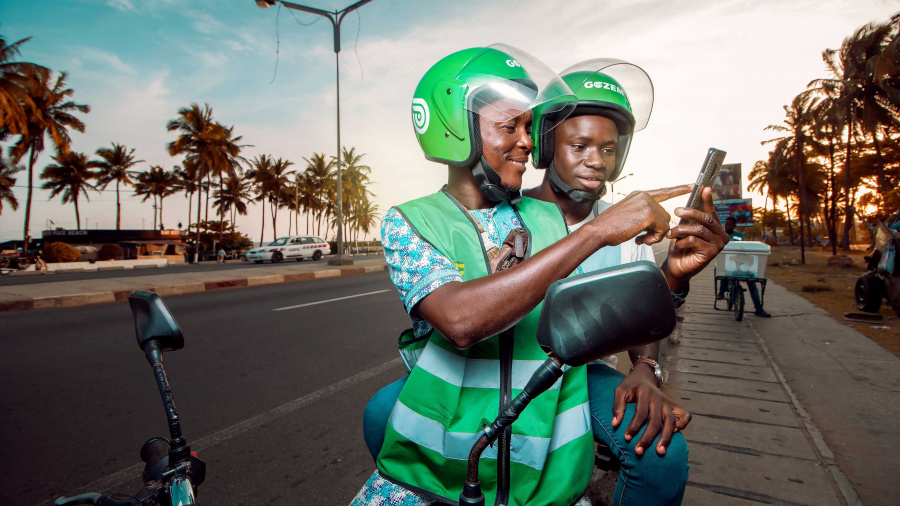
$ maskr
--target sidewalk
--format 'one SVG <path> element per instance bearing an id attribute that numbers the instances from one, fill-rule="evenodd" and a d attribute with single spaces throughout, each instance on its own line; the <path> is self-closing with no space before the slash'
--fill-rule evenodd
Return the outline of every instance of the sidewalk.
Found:
<path id="1" fill-rule="evenodd" d="M 669 339 L 665 368 L 668 372 L 669 396 L 695 416 L 685 433 L 690 448 L 690 474 L 684 505 L 717 505 L 785 504 L 822 505 L 893 504 L 900 492 L 900 480 L 895 479 L 900 437 L 895 428 L 900 415 L 900 360 L 851 328 L 834 321 L 824 311 L 770 281 L 765 296 L 766 308 L 774 317 L 767 319 L 753 317 L 751 301 L 742 322 L 735 322 L 732 313 L 713 310 L 714 293 L 711 267 L 692 280 L 691 292 L 683 312 L 684 320 Z"/>
<path id="2" fill-rule="evenodd" d="M 328 265 L 327 260 L 316 262 L 289 262 L 268 266 L 263 270 L 251 267 L 224 271 L 219 270 L 207 272 L 180 272 L 177 267 L 149 270 L 146 276 L 100 279 L 89 279 L 21 285 L 12 285 L 0 287 L 0 312 L 76 306 L 125 300 L 133 290 L 150 290 L 165 296 L 199 292 L 228 288 L 252 286 L 385 271 L 386 265 L 383 258 L 376 259 L 356 260 L 353 265 L 337 266 Z"/>

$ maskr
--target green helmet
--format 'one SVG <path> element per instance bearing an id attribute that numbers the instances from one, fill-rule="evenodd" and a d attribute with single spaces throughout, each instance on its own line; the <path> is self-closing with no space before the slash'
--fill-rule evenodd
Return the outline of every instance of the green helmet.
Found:
<path id="1" fill-rule="evenodd" d="M 633 133 L 642 130 L 648 122 L 653 102 L 653 85 L 648 75 L 639 67 L 621 60 L 609 59 L 594 59 L 577 64 L 563 71 L 562 78 L 578 98 L 578 103 L 572 115 L 597 115 L 609 118 L 616 123 L 619 134 L 615 168 L 607 175 L 607 181 L 615 181 L 620 175 L 631 144 Z M 554 139 L 551 130 L 565 118 L 539 106 L 534 109 L 532 136 L 534 144 L 533 158 L 537 168 L 551 168 L 554 152 Z M 580 195 L 587 192 L 571 189 L 551 170 L 551 182 L 577 200 L 585 199 L 596 200 L 596 195 Z"/>
<path id="2" fill-rule="evenodd" d="M 499 99 L 506 100 L 523 113 L 539 105 L 561 117 L 565 117 L 575 106 L 575 97 L 561 79 L 541 62 L 521 50 L 501 44 L 483 48 L 471 48 L 454 53 L 440 60 L 425 73 L 415 90 L 411 106 L 413 128 L 425 156 L 429 160 L 454 166 L 471 167 L 486 194 L 495 200 L 507 198 L 506 190 L 500 191 L 500 176 L 482 159 L 481 138 L 476 115 L 486 116 L 496 121 L 505 121 L 515 117 L 490 105 Z"/>

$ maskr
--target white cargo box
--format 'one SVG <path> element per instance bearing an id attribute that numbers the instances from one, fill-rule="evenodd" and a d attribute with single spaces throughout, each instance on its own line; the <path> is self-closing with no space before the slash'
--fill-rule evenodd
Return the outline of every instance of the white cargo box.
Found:
<path id="1" fill-rule="evenodd" d="M 765 278 L 767 262 L 771 250 L 770 246 L 764 243 L 755 241 L 730 241 L 717 256 L 715 260 L 716 275 L 755 278 Z"/>

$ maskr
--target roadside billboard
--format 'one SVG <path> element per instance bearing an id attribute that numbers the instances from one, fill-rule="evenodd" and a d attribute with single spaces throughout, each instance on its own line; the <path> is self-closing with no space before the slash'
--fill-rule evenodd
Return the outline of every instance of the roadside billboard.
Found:
<path id="1" fill-rule="evenodd" d="M 752 199 L 731 199 L 729 200 L 723 200 L 714 202 L 720 222 L 724 224 L 725 219 L 731 215 L 735 218 L 737 226 L 749 226 L 753 225 L 752 203 Z"/>
<path id="2" fill-rule="evenodd" d="M 741 163 L 723 164 L 716 180 L 712 187 L 713 201 L 719 201 L 742 199 L 742 192 Z"/>

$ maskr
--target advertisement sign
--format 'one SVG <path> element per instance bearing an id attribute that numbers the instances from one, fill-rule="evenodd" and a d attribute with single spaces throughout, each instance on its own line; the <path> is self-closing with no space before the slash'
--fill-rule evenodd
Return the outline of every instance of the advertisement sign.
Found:
<path id="1" fill-rule="evenodd" d="M 718 215 L 720 222 L 724 224 L 725 219 L 730 216 L 735 218 L 737 227 L 753 225 L 752 203 L 752 199 L 731 199 L 729 200 L 723 200 L 715 202 L 716 211 Z"/>
<path id="2" fill-rule="evenodd" d="M 723 164 L 716 180 L 712 187 L 713 201 L 719 201 L 741 199 L 742 195 L 741 163 Z"/>

